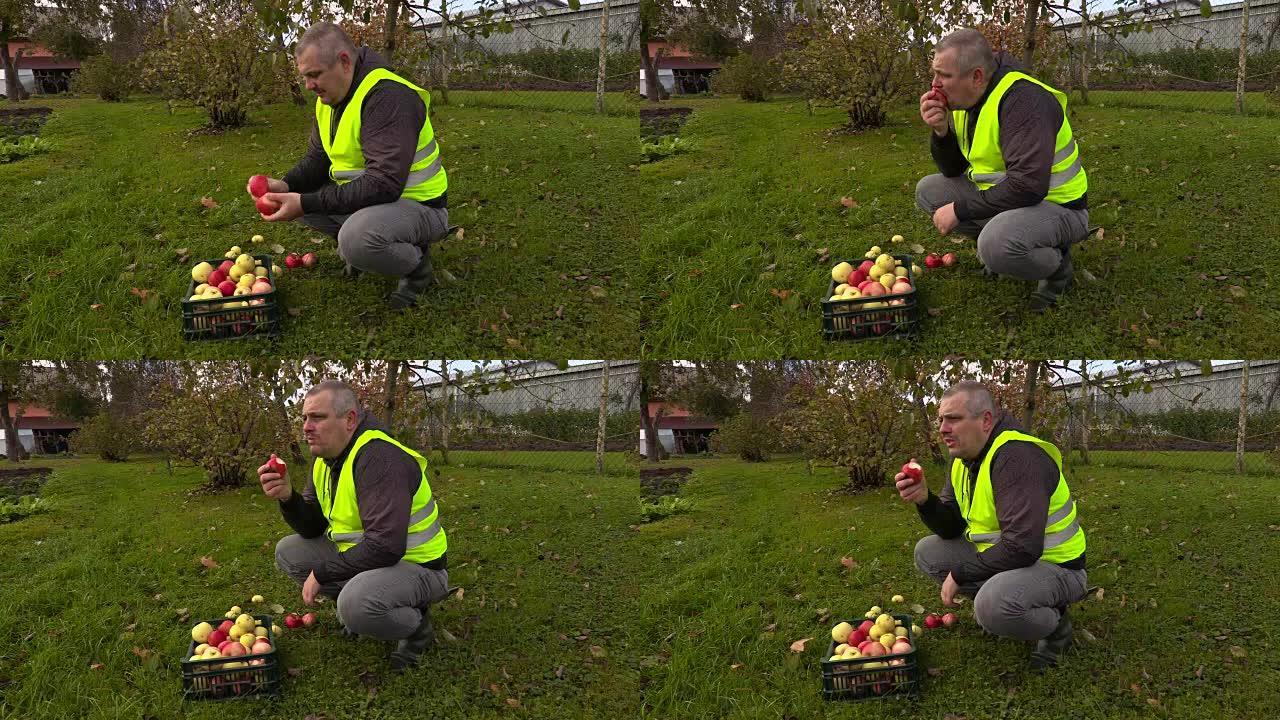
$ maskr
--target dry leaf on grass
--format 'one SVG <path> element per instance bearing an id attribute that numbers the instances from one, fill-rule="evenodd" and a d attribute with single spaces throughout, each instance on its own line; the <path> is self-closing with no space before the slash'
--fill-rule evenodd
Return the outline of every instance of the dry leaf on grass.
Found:
<path id="1" fill-rule="evenodd" d="M 200 559 L 200 563 L 205 567 L 209 569 L 213 569 L 218 567 L 218 563 L 210 556 L 204 556 Z"/>
<path id="2" fill-rule="evenodd" d="M 804 638 L 791 643 L 790 648 L 791 652 L 796 653 L 800 653 L 805 651 L 805 644 L 814 638 Z"/>
<path id="3" fill-rule="evenodd" d="M 218 207 L 218 203 L 210 197 L 202 197 L 200 200 L 200 204 L 206 208 L 211 210 Z"/>
<path id="4" fill-rule="evenodd" d="M 850 209 L 858 207 L 858 202 L 852 199 L 851 197 L 846 196 L 841 198 L 840 204 L 846 208 L 850 208 Z"/>
<path id="5" fill-rule="evenodd" d="M 842 557 L 840 563 L 846 568 L 851 570 L 855 568 L 858 564 L 851 557 L 845 556 Z"/>

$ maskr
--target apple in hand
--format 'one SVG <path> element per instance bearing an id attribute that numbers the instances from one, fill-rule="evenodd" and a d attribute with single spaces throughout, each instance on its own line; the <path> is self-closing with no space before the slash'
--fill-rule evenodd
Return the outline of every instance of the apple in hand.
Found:
<path id="1" fill-rule="evenodd" d="M 912 459 L 904 464 L 901 469 L 902 473 L 907 476 L 918 482 L 923 480 L 923 467 Z"/>
<path id="2" fill-rule="evenodd" d="M 280 208 L 280 204 L 264 197 L 257 197 L 255 201 L 255 206 L 259 213 L 264 216 L 269 216 L 275 214 Z"/>
<path id="3" fill-rule="evenodd" d="M 269 190 L 269 184 L 267 176 L 263 175 L 255 175 L 250 178 L 249 185 L 249 189 L 251 194 L 255 199 L 264 196 Z"/>

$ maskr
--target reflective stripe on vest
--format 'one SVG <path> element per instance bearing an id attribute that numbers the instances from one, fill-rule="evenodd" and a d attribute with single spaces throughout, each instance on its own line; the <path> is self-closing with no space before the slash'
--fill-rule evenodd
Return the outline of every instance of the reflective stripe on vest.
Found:
<path id="1" fill-rule="evenodd" d="M 421 477 L 418 489 L 411 500 L 411 512 L 407 530 L 404 560 L 419 564 L 439 557 L 447 551 L 447 537 L 440 523 L 438 508 L 428 481 L 428 461 L 423 456 L 380 431 L 366 430 L 356 439 L 342 466 L 336 484 L 324 459 L 316 458 L 313 464 L 313 483 L 322 510 L 329 524 L 327 535 L 343 553 L 363 539 L 364 533 L 357 500 L 353 470 L 357 455 L 364 445 L 373 440 L 382 440 L 395 446 L 411 456 L 420 467 Z"/>
<path id="2" fill-rule="evenodd" d="M 954 459 L 951 470 L 952 487 L 967 524 L 966 536 L 982 553 L 1000 540 L 1001 534 L 991 486 L 990 466 L 997 450 L 1007 442 L 1017 441 L 1033 443 L 1046 452 L 1054 461 L 1059 471 L 1059 480 L 1049 504 L 1041 560 L 1057 563 L 1062 563 L 1080 556 L 1086 548 L 1085 535 L 1078 521 L 1077 510 L 1061 470 L 1061 453 L 1054 445 L 1027 434 L 1009 430 L 1001 433 L 993 442 L 981 465 L 970 497 L 968 470 L 960 459 Z"/>
<path id="3" fill-rule="evenodd" d="M 964 110 L 952 111 L 952 121 L 960 147 L 970 165 L 968 176 L 980 190 L 985 190 L 1004 180 L 1006 176 L 1004 160 L 1000 144 L 999 104 L 1004 94 L 1016 80 L 1026 80 L 1043 87 L 1057 99 L 1063 112 L 1063 120 L 1055 139 L 1055 153 L 1053 157 L 1046 201 L 1063 204 L 1073 201 L 1084 195 L 1087 190 L 1087 178 L 1071 129 L 1067 113 L 1067 96 L 1060 91 L 1024 73 L 1013 71 L 1005 74 L 993 89 L 978 114 L 972 137 L 968 137 L 969 127 L 969 112 Z"/>
<path id="4" fill-rule="evenodd" d="M 337 184 L 345 184 L 361 176 L 365 169 L 365 160 L 360 142 L 361 116 L 363 102 L 368 93 L 379 81 L 388 80 L 400 83 L 414 90 L 422 100 L 427 114 L 419 134 L 415 153 L 400 197 L 420 201 L 440 197 L 447 189 L 447 174 L 443 167 L 429 116 L 430 104 L 430 93 L 384 68 L 378 68 L 369 72 L 357 88 L 339 119 L 335 131 L 332 121 L 333 108 L 317 100 L 316 120 L 323 147 L 330 160 L 330 176 Z"/>

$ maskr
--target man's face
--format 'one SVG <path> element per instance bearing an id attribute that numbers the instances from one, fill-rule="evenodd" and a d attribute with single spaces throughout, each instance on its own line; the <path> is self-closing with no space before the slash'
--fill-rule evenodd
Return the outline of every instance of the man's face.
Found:
<path id="1" fill-rule="evenodd" d="M 355 411 L 351 411 L 344 415 L 337 415 L 333 408 L 331 392 L 319 392 L 303 400 L 304 436 L 311 453 L 315 456 L 327 459 L 336 458 L 345 448 L 358 424 Z"/>
<path id="2" fill-rule="evenodd" d="M 321 52 L 319 48 L 312 46 L 306 48 L 297 58 L 298 71 L 304 80 L 307 89 L 315 93 L 322 103 L 332 106 L 340 102 L 346 95 L 350 87 L 353 75 L 352 59 L 347 51 L 342 51 L 333 63 L 326 65 L 321 61 Z"/>
<path id="3" fill-rule="evenodd" d="M 987 80 L 982 69 L 973 69 L 963 73 L 957 62 L 957 53 L 953 48 L 936 52 L 932 62 L 933 76 L 933 84 L 941 86 L 949 101 L 949 109 L 966 110 L 975 106 L 985 90 Z"/>
<path id="4" fill-rule="evenodd" d="M 994 423 L 991 413 L 987 410 L 977 416 L 970 416 L 967 406 L 968 397 L 963 392 L 943 399 L 938 411 L 939 431 L 951 457 L 969 460 L 976 458 L 987 441 Z"/>

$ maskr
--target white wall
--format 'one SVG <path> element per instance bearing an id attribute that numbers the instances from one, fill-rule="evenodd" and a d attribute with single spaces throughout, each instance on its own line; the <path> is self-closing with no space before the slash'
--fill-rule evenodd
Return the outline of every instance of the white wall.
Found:
<path id="1" fill-rule="evenodd" d="M 673 431 L 669 429 L 658 429 L 658 435 L 659 441 L 668 454 L 673 453 L 675 444 Z M 641 455 L 647 455 L 647 444 L 645 432 L 642 428 L 639 433 L 639 451 Z"/>
<path id="2" fill-rule="evenodd" d="M 35 93 L 35 83 L 33 71 L 26 69 L 18 69 L 18 78 L 22 85 L 31 93 Z M 4 70 L 0 68 L 0 94 L 6 93 L 6 75 Z"/>
<path id="3" fill-rule="evenodd" d="M 33 431 L 25 429 L 18 429 L 18 435 L 19 441 L 28 452 L 34 451 L 34 438 Z M 4 430 L 0 428 L 0 454 L 5 454 L 7 446 L 7 438 Z"/>

